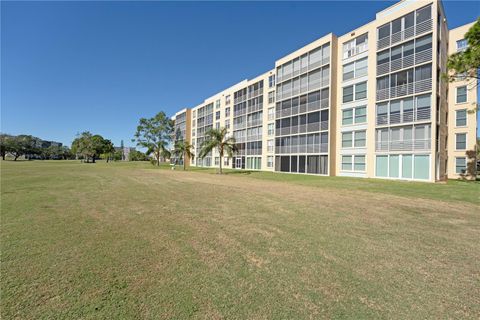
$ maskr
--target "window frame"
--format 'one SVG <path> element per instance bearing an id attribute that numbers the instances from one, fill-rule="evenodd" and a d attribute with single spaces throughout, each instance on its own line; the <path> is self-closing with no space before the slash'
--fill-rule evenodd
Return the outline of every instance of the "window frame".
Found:
<path id="1" fill-rule="evenodd" d="M 456 87 L 455 102 L 457 104 L 461 104 L 468 103 L 468 90 L 466 85 L 462 85 L 464 86 L 460 86 Z M 465 101 L 460 101 L 459 103 L 459 97 L 458 92 L 460 88 L 465 88 L 465 92 L 464 97 L 465 95 Z"/>
<path id="2" fill-rule="evenodd" d="M 467 127 L 468 125 L 468 113 L 467 109 L 460 109 L 455 111 L 455 126 L 458 127 Z M 464 118 L 465 124 L 458 124 L 459 119 L 458 114 L 459 116 L 459 112 L 463 112 L 465 113 L 465 117 Z M 462 118 L 459 120 L 463 120 Z"/>
<path id="3" fill-rule="evenodd" d="M 456 133 L 455 136 L 455 150 L 460 151 L 468 150 L 467 149 L 467 133 Z M 458 148 L 458 142 L 459 144 L 458 137 L 460 136 L 465 136 L 465 143 L 464 141 L 465 147 L 463 148 Z"/>

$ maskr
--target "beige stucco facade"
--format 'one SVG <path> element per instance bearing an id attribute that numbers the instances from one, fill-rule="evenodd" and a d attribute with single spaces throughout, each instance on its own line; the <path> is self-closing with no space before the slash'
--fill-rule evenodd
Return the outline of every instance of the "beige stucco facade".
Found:
<path id="1" fill-rule="evenodd" d="M 477 121 L 475 112 L 467 112 L 465 125 L 460 114 L 460 125 L 456 126 L 458 110 L 474 109 L 477 102 L 476 89 L 467 90 L 466 101 L 457 102 L 457 87 L 477 88 L 475 82 L 461 81 L 449 83 L 440 75 L 446 72 L 446 58 L 457 50 L 456 43 L 461 40 L 471 24 L 448 31 L 443 5 L 438 0 L 426 1 L 403 0 L 378 13 L 373 21 L 339 37 L 331 33 L 275 61 L 274 68 L 252 79 L 244 80 L 214 95 L 191 109 L 188 135 L 198 154 L 206 131 L 211 128 L 227 127 L 238 143 L 239 150 L 232 159 L 220 159 L 215 152 L 203 159 L 190 160 L 192 165 L 217 167 L 221 160 L 224 167 L 244 169 L 327 175 L 426 181 L 430 182 L 466 176 L 455 173 L 461 170 L 461 158 L 466 157 L 466 165 L 474 163 Z M 456 150 L 456 134 L 465 134 L 466 149 Z"/>

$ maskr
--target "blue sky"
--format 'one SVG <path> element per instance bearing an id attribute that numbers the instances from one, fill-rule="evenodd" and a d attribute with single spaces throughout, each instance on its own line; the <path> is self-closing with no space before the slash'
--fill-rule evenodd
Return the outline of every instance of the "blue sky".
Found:
<path id="1" fill-rule="evenodd" d="M 129 145 L 140 117 L 150 117 L 163 109 L 169 116 L 181 108 L 195 106 L 211 95 L 243 79 L 253 77 L 273 68 L 275 60 L 330 32 L 341 35 L 374 19 L 375 13 L 394 3 L 381 1 L 367 2 L 170 2 L 9 2 L 1 1 L 1 131 L 13 134 L 30 134 L 46 139 L 60 141 L 69 145 L 77 133 L 86 130 L 103 135 L 118 145 L 122 139 Z M 474 20 L 480 15 L 479 1 L 444 1 L 450 29 Z"/>

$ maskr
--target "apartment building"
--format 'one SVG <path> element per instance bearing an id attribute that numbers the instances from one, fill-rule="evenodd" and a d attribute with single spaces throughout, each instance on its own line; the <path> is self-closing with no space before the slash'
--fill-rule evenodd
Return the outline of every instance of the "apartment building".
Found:
<path id="1" fill-rule="evenodd" d="M 192 144 L 191 133 L 191 126 L 192 122 L 191 113 L 191 109 L 185 108 L 175 114 L 172 118 L 174 122 L 173 135 L 173 141 L 186 141 Z M 184 160 L 183 157 L 179 157 L 173 154 L 171 161 L 179 165 L 183 165 L 185 160 L 185 166 L 188 167 L 191 161 L 190 156 L 186 155 Z"/>
<path id="2" fill-rule="evenodd" d="M 236 140 L 238 150 L 232 159 L 221 159 L 215 152 L 202 159 L 190 159 L 191 165 L 217 167 L 222 160 L 225 167 L 241 169 L 296 173 L 426 181 L 432 182 L 449 178 L 474 177 L 477 116 L 468 110 L 475 110 L 477 100 L 476 81 L 463 79 L 449 84 L 441 75 L 445 73 L 448 55 L 465 48 L 464 35 L 472 23 L 449 31 L 442 3 L 436 0 L 426 1 L 404 0 L 376 14 L 375 20 L 339 37 L 331 33 L 275 61 L 275 67 L 253 79 L 242 81 L 209 98 L 191 110 L 191 119 L 177 115 L 183 129 L 183 119 L 192 124 L 185 134 L 195 147 L 195 154 L 199 154 L 206 132 L 212 128 L 226 127 Z"/>

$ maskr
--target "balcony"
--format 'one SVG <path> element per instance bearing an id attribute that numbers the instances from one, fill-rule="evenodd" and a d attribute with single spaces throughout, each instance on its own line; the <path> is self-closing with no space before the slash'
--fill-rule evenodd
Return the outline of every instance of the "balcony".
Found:
<path id="1" fill-rule="evenodd" d="M 252 91 L 248 93 L 248 98 L 252 98 L 257 96 L 261 94 L 263 94 L 263 88 L 259 89 Z"/>
<path id="2" fill-rule="evenodd" d="M 401 97 L 403 96 L 415 94 L 432 90 L 432 78 L 426 79 L 397 86 L 383 89 L 376 91 L 376 100 L 378 101 Z"/>
<path id="3" fill-rule="evenodd" d="M 412 67 L 412 66 L 431 61 L 432 59 L 432 49 L 428 49 L 417 53 L 413 55 L 405 56 L 405 57 L 381 64 L 377 66 L 377 76 L 383 75 L 392 72 L 402 69 Z"/>
<path id="4" fill-rule="evenodd" d="M 329 124 L 328 120 L 326 121 L 316 122 L 307 124 L 303 124 L 295 126 L 288 127 L 277 129 L 277 136 L 282 136 L 296 134 L 300 133 L 313 132 L 328 130 L 329 126 Z"/>
<path id="5" fill-rule="evenodd" d="M 253 105 L 248 107 L 247 109 L 247 113 L 250 113 L 262 110 L 263 108 L 263 103 L 258 103 L 260 104 Z"/>
<path id="6" fill-rule="evenodd" d="M 408 140 L 386 141 L 376 141 L 376 152 L 382 151 L 380 152 L 391 151 L 427 151 L 431 150 L 431 139 L 417 139 L 415 140 Z"/>
<path id="7" fill-rule="evenodd" d="M 377 40 L 377 50 L 380 50 L 389 46 L 422 34 L 428 32 L 432 31 L 432 25 L 433 23 L 431 18 L 418 24 L 405 29 L 395 33 L 390 36 Z"/>

